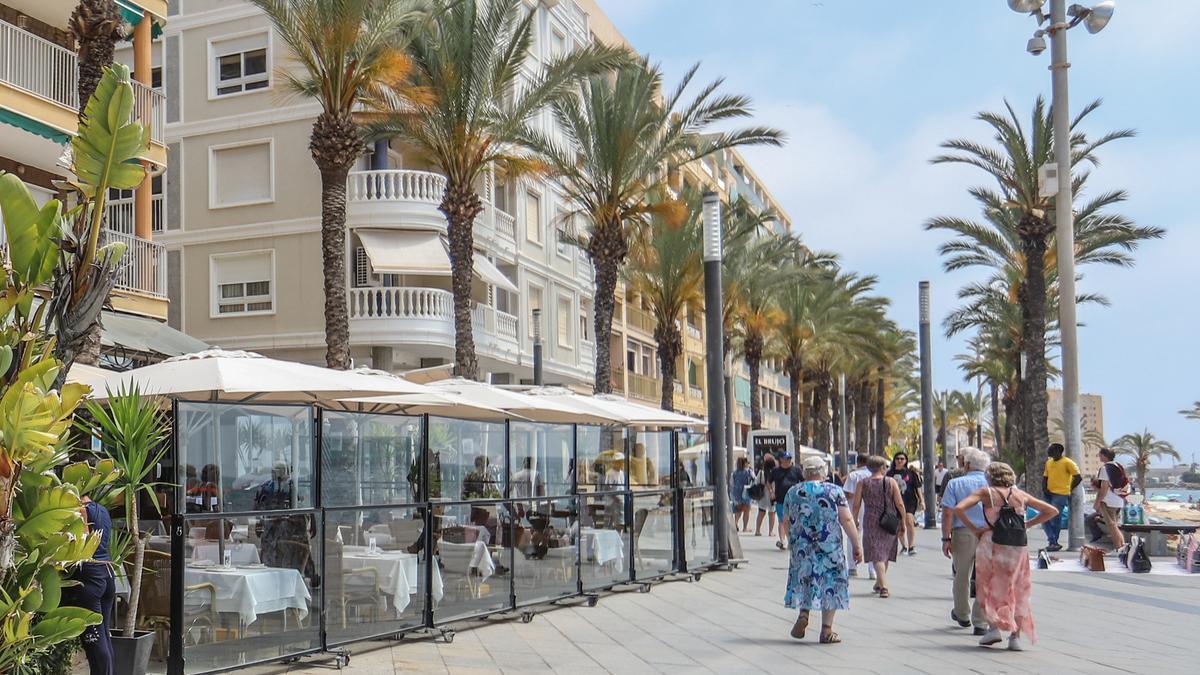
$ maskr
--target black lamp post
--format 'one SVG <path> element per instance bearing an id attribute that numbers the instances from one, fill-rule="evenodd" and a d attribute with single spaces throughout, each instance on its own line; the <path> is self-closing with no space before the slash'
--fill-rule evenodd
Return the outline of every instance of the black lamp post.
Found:
<path id="1" fill-rule="evenodd" d="M 706 331 L 706 357 L 708 396 L 708 437 L 715 477 L 714 492 L 714 539 L 718 563 L 723 565 L 729 562 L 728 522 L 729 518 L 728 471 L 724 410 L 723 364 L 722 289 L 721 271 L 722 255 L 720 202 L 717 193 L 707 192 L 703 197 L 704 239 L 703 246 L 704 290 Z"/>

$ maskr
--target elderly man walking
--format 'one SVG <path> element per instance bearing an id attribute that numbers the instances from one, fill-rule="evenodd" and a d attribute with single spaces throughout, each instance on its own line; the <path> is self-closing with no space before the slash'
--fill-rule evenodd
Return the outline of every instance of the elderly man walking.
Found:
<path id="1" fill-rule="evenodd" d="M 970 592 L 970 582 L 974 567 L 977 538 L 967 526 L 952 511 L 958 504 L 976 491 L 987 486 L 984 472 L 990 462 L 990 456 L 985 452 L 971 448 L 959 454 L 965 461 L 966 473 L 949 481 L 946 485 L 942 498 L 942 548 L 945 556 L 953 559 L 954 569 L 953 596 L 954 606 L 950 617 L 962 627 L 974 625 L 974 634 L 981 635 L 986 633 L 988 626 L 977 599 L 971 603 Z M 982 505 L 977 504 L 967 511 L 968 518 L 977 530 L 986 527 Z"/>

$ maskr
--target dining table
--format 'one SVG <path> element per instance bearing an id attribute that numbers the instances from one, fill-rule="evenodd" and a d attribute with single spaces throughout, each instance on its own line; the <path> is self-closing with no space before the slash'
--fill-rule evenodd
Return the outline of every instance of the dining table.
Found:
<path id="1" fill-rule="evenodd" d="M 189 586 L 210 583 L 216 588 L 214 609 L 217 613 L 238 615 L 242 627 L 254 624 L 260 615 L 294 609 L 302 619 L 308 615 L 312 596 L 303 577 L 297 569 L 246 565 L 229 568 L 220 568 L 216 566 L 198 566 L 193 562 L 185 567 L 185 584 Z"/>
<path id="2" fill-rule="evenodd" d="M 620 534 L 616 530 L 582 527 L 580 533 L 581 559 L 595 562 L 602 565 L 612 563 L 618 572 L 624 571 L 625 556 L 624 551 L 624 543 Z"/>
<path id="3" fill-rule="evenodd" d="M 367 546 L 345 546 L 343 550 L 343 569 L 347 570 L 372 568 L 377 571 L 382 591 L 392 596 L 392 605 L 398 615 L 403 613 L 420 587 L 422 569 L 418 566 L 420 556 L 400 550 L 377 550 L 373 552 Z M 433 568 L 432 583 L 432 595 L 435 602 L 441 601 L 443 594 L 443 582 L 440 570 L 435 564 Z"/>

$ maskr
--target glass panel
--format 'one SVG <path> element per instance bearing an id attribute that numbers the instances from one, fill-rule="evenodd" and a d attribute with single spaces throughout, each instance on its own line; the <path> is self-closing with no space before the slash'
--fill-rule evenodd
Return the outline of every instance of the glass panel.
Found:
<path id="1" fill-rule="evenodd" d="M 313 420 L 311 407 L 303 406 L 283 406 L 180 402 L 178 406 L 177 435 L 179 458 L 186 481 L 185 487 L 187 512 L 240 512 L 308 508 L 314 505 L 313 456 Z"/>
<path id="2" fill-rule="evenodd" d="M 417 417 L 325 411 L 322 417 L 322 503 L 325 507 L 370 506 L 415 503 L 420 489 L 421 418 Z"/>
<path id="3" fill-rule="evenodd" d="M 186 517 L 184 630 L 184 655 L 186 672 L 208 671 L 310 651 L 320 647 L 320 593 L 316 580 L 321 570 L 317 556 L 320 532 L 319 519 L 314 511 L 303 511 L 267 516 L 247 516 L 212 520 L 196 515 Z M 154 538 L 149 541 L 153 573 L 142 580 L 141 616 L 169 617 L 170 539 Z"/>
<path id="4" fill-rule="evenodd" d="M 265 296 L 270 295 L 270 281 L 246 282 L 245 291 L 247 296 Z"/>
<path id="5" fill-rule="evenodd" d="M 557 425 L 511 422 L 510 427 L 510 496 L 515 499 L 535 497 L 569 495 L 572 491 L 572 427 L 568 425 Z"/>
<path id="6" fill-rule="evenodd" d="M 642 489 L 657 489 L 671 486 L 670 467 L 670 451 L 671 431 L 662 432 L 637 432 L 629 461 L 629 475 L 631 488 L 635 490 Z"/>
<path id="7" fill-rule="evenodd" d="M 689 569 L 695 569 L 708 564 L 715 560 L 715 552 L 713 538 L 713 524 L 712 513 L 713 497 L 711 489 L 704 490 L 689 490 L 684 493 L 683 502 L 683 546 L 686 563 Z"/>
<path id="8" fill-rule="evenodd" d="M 578 518 L 578 500 L 574 498 L 562 498 L 549 501 L 514 502 L 516 519 L 513 540 L 515 544 L 513 580 L 517 604 L 530 604 L 573 595 L 577 592 L 577 560 L 576 529 Z"/>
<path id="9" fill-rule="evenodd" d="M 244 53 L 244 74 L 247 76 L 266 73 L 266 49 L 259 49 L 250 51 Z"/>
<path id="10" fill-rule="evenodd" d="M 330 643 L 345 642 L 422 627 L 424 623 L 427 566 L 424 551 L 424 509 L 415 507 L 399 509 L 386 507 L 371 509 L 338 509 L 327 512 L 327 531 L 330 535 L 325 542 L 326 605 L 328 609 L 326 618 L 327 638 Z M 432 589 L 435 602 L 442 599 L 441 573 L 435 569 Z M 333 526 L 338 520 L 371 525 L 357 536 L 351 526 Z"/>
<path id="11" fill-rule="evenodd" d="M 504 610 L 510 606 L 510 576 L 513 515 L 504 503 L 481 504 L 439 503 L 432 507 L 434 535 L 438 540 L 435 549 L 444 586 L 443 600 L 435 606 L 435 622 L 442 623 L 458 618 Z"/>
<path id="12" fill-rule="evenodd" d="M 242 76 L 241 54 L 231 54 L 224 56 L 218 57 L 219 79 L 221 81 L 234 80 Z"/>
<path id="13" fill-rule="evenodd" d="M 581 561 L 581 576 L 585 590 L 606 587 L 631 579 L 628 564 L 629 529 L 626 525 L 626 494 L 580 496 L 581 502 L 579 546 Z"/>
<path id="14" fill-rule="evenodd" d="M 244 297 L 244 284 L 240 283 L 233 283 L 229 284 L 220 284 L 221 296 L 223 298 L 239 298 Z"/>
<path id="15" fill-rule="evenodd" d="M 444 418 L 430 418 L 429 431 L 431 500 L 497 499 L 504 495 L 504 442 L 505 428 L 504 424 Z"/>
<path id="16" fill-rule="evenodd" d="M 581 425 L 577 427 L 577 491 L 581 493 L 586 492 L 621 490 L 625 489 L 626 478 L 625 473 L 626 467 L 624 451 L 625 441 L 625 428 Z"/>
<path id="17" fill-rule="evenodd" d="M 634 554 L 635 576 L 639 578 L 651 578 L 675 571 L 675 551 L 672 520 L 672 496 L 668 491 L 658 494 L 633 495 L 633 514 L 632 533 Z"/>
<path id="18" fill-rule="evenodd" d="M 711 476 L 710 452 L 705 434 L 686 431 L 679 431 L 677 435 L 678 458 L 676 465 L 676 478 L 678 487 L 686 488 L 711 486 L 712 482 Z"/>
<path id="19" fill-rule="evenodd" d="M 262 79 L 260 80 L 252 81 L 245 83 L 244 87 L 247 91 L 260 89 L 264 89 L 269 85 L 269 81 L 266 79 Z"/>

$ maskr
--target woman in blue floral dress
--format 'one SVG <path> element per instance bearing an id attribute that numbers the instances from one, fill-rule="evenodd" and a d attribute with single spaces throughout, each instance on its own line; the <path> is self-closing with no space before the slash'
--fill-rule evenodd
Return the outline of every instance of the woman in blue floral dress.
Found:
<path id="1" fill-rule="evenodd" d="M 791 555 L 784 603 L 787 608 L 800 608 L 800 613 L 791 631 L 792 638 L 803 639 L 809 620 L 810 610 L 821 610 L 822 624 L 819 641 L 826 644 L 841 642 L 840 638 L 832 629 L 835 611 L 849 607 L 848 577 L 843 545 L 843 534 L 851 539 L 855 562 L 862 562 L 862 550 L 858 532 L 842 489 L 825 481 L 827 469 L 822 458 L 810 457 L 803 462 L 804 481 L 790 489 L 784 500 L 784 515 L 786 522 L 779 525 L 787 528 Z"/>

